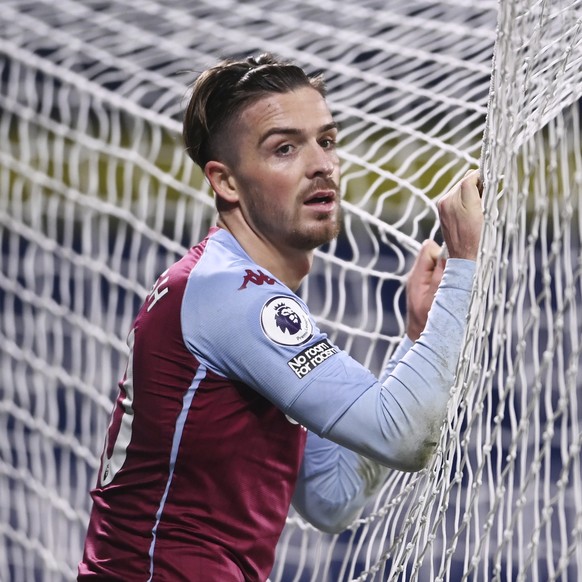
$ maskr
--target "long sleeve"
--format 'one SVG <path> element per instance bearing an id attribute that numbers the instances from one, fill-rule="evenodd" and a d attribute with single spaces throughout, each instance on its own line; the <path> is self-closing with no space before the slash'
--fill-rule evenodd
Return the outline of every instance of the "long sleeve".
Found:
<path id="1" fill-rule="evenodd" d="M 419 338 L 398 363 L 385 381 L 374 385 L 357 399 L 328 432 L 327 437 L 389 466 L 404 470 L 417 470 L 425 465 L 436 444 L 444 417 L 464 336 L 474 269 L 474 262 L 455 259 L 449 261 L 431 309 L 425 329 Z"/>
<path id="2" fill-rule="evenodd" d="M 374 386 L 361 397 L 335 425 L 325 439 L 313 434 L 309 435 L 293 503 L 298 512 L 318 528 L 335 534 L 346 527 L 355 519 L 366 503 L 384 482 L 389 471 L 388 466 L 405 470 L 415 470 L 421 468 L 432 453 L 445 415 L 449 393 L 462 344 L 474 266 L 470 261 L 462 261 L 448 270 L 437 295 L 424 332 L 415 344 L 407 337 L 403 338 L 381 376 L 382 383 Z M 375 461 L 354 452 L 353 434 L 360 435 L 359 451 L 377 460 Z M 368 429 L 370 416 L 377 416 L 381 431 Z M 347 440 L 349 449 L 335 442 Z"/>

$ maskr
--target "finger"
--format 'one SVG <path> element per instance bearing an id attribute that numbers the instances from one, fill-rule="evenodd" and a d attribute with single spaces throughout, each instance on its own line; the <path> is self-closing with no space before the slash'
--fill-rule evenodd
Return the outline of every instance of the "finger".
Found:
<path id="1" fill-rule="evenodd" d="M 476 186 L 477 184 L 481 179 L 480 170 L 478 169 L 474 169 L 468 171 L 460 182 L 463 183 L 470 183 Z"/>
<path id="2" fill-rule="evenodd" d="M 483 181 L 481 175 L 480 169 L 474 169 L 472 170 L 468 170 L 465 175 L 464 174 L 463 180 L 468 177 L 471 176 L 473 179 L 476 176 L 477 179 L 475 185 L 479 193 L 479 196 L 482 197 L 483 193 Z"/>
<path id="3" fill-rule="evenodd" d="M 424 241 L 421 247 L 417 260 L 426 268 L 433 269 L 437 263 L 441 252 L 441 247 L 433 240 L 429 240 Z"/>
<path id="4" fill-rule="evenodd" d="M 460 186 L 460 193 L 461 201 L 465 204 L 473 204 L 480 200 L 483 189 L 483 184 L 478 170 L 474 170 L 461 181 Z"/>

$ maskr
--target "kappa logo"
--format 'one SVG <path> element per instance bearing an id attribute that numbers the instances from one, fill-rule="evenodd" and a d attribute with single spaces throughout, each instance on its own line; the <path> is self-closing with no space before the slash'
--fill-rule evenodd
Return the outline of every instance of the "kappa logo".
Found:
<path id="1" fill-rule="evenodd" d="M 292 346 L 299 345 L 309 340 L 313 334 L 313 325 L 308 314 L 298 301 L 291 297 L 287 296 L 277 296 L 266 302 L 261 311 L 261 326 L 263 331 L 268 338 L 276 343 L 281 345 Z"/>
<path id="2" fill-rule="evenodd" d="M 250 269 L 246 269 L 246 273 L 242 284 L 238 290 L 244 290 L 250 282 L 258 286 L 265 284 L 272 285 L 276 283 L 275 279 L 264 274 L 260 269 L 256 273 Z"/>

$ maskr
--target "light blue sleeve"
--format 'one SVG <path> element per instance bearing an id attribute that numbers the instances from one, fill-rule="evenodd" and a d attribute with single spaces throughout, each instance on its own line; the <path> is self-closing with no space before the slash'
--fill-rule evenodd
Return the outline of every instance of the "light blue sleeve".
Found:
<path id="1" fill-rule="evenodd" d="M 384 463 L 388 453 L 391 458 L 387 465 L 406 470 L 418 469 L 432 453 L 445 416 L 448 397 L 462 343 L 475 263 L 467 261 L 453 261 L 449 259 L 449 266 L 438 293 L 424 333 L 415 345 L 408 337 L 404 337 L 381 376 L 382 384 L 375 385 L 360 398 L 331 430 L 328 436 L 335 440 L 323 439 L 313 434 L 309 434 L 303 462 L 293 501 L 296 510 L 306 519 L 323 531 L 338 533 L 354 521 L 370 498 L 384 482 L 389 472 L 387 467 L 355 452 L 353 448 Z M 354 434 L 360 434 L 361 444 L 359 448 L 354 447 L 353 438 Z M 378 424 L 369 421 L 375 414 L 378 418 Z M 350 449 L 337 444 L 336 440 L 345 443 Z"/>
<path id="2" fill-rule="evenodd" d="M 404 356 L 414 344 L 410 338 L 406 334 L 400 342 L 383 371 L 378 381 L 383 384 L 392 372 L 397 364 Z"/>
<path id="3" fill-rule="evenodd" d="M 293 499 L 293 504 L 298 513 L 320 530 L 330 533 L 339 533 L 351 524 L 358 516 L 369 499 L 383 484 L 389 472 L 388 468 L 330 440 L 309 432 L 303 461 Z M 381 384 L 385 381 L 399 362 L 414 344 L 406 334 L 401 340 L 380 377 Z"/>
<path id="4" fill-rule="evenodd" d="M 304 456 L 292 502 L 298 513 L 318 529 L 330 533 L 339 533 L 351 524 L 358 516 L 369 499 L 384 483 L 390 469 L 328 439 L 322 438 L 309 431 Z"/>
<path id="5" fill-rule="evenodd" d="M 362 395 L 324 436 L 388 466 L 402 470 L 418 470 L 424 466 L 434 450 L 444 419 L 465 330 L 475 265 L 473 261 L 449 259 L 440 285 L 431 308 L 425 328 L 420 337 L 401 359 L 382 384 L 378 382 Z"/>

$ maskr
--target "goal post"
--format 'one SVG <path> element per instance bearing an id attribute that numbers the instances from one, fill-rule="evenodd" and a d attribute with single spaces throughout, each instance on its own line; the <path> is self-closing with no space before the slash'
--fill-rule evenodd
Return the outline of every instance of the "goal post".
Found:
<path id="1" fill-rule="evenodd" d="M 204 235 L 215 219 L 212 195 L 201 174 L 184 153 L 179 124 L 192 76 L 224 56 L 242 56 L 268 50 L 326 76 L 332 113 L 340 126 L 344 228 L 338 240 L 317 251 L 312 272 L 300 289 L 319 325 L 343 348 L 378 374 L 404 333 L 404 281 L 423 238 L 440 238 L 436 200 L 470 168 L 480 165 L 484 181 L 485 224 L 465 343 L 440 444 L 428 468 L 413 475 L 392 470 L 380 491 L 345 533 L 333 536 L 315 530 L 292 511 L 278 545 L 271 582 L 576 580 L 582 577 L 581 359 L 582 331 L 582 0 L 419 1 L 383 0 L 294 0 L 290 2 L 217 0 L 186 3 L 175 0 L 0 0 L 0 435 L 0 580 L 54 582 L 73 579 L 80 559 L 98 465 L 113 398 L 127 355 L 126 337 L 136 311 L 158 274 Z"/>

